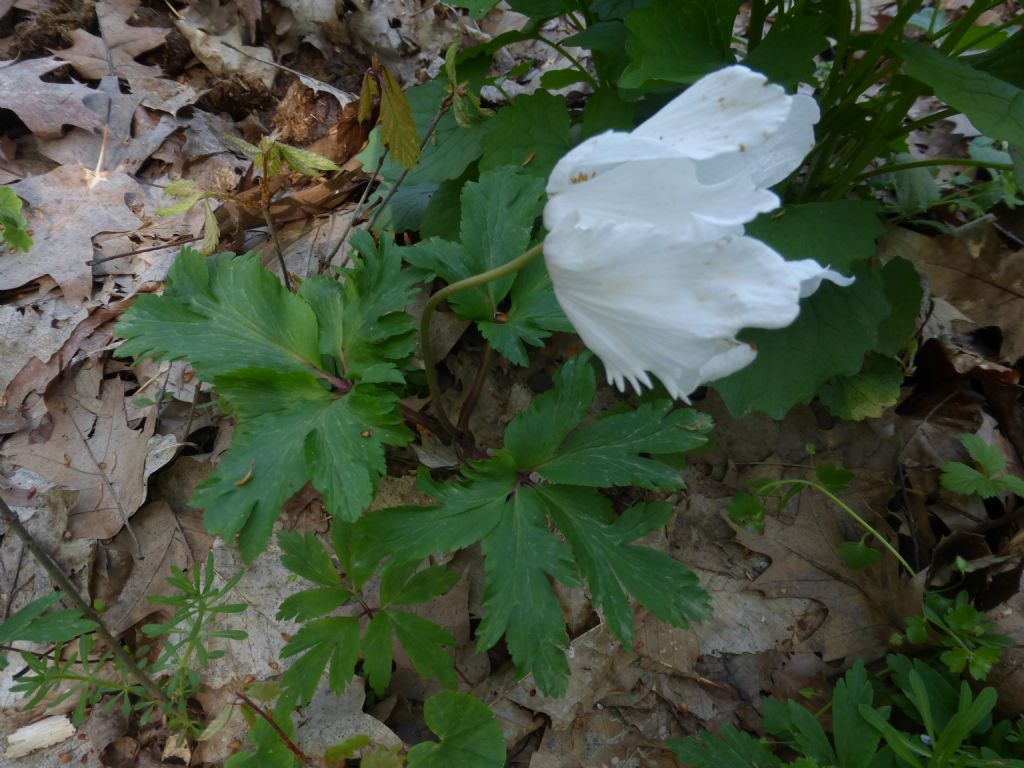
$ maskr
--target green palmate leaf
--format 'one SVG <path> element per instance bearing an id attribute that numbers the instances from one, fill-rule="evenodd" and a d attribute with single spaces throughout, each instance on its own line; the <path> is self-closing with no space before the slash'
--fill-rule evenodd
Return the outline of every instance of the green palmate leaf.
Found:
<path id="1" fill-rule="evenodd" d="M 557 161 L 571 148 L 570 132 L 570 120 L 564 99 L 541 90 L 529 95 L 522 95 L 515 98 L 510 106 L 499 111 L 491 131 L 482 141 L 483 155 L 480 162 L 481 172 L 507 165 L 523 167 L 525 173 L 546 178 Z"/>
<path id="2" fill-rule="evenodd" d="M 368 681 L 375 692 L 382 695 L 390 683 L 392 672 L 393 653 L 392 648 L 392 624 L 387 611 L 378 611 L 367 626 L 363 639 L 364 658 L 363 671 Z"/>
<path id="3" fill-rule="evenodd" d="M 795 404 L 809 402 L 825 381 L 834 376 L 852 376 L 860 370 L 865 356 L 878 342 L 878 320 L 890 312 L 881 278 L 874 272 L 862 271 L 852 286 L 842 288 L 826 282 L 811 298 L 803 300 L 800 314 L 790 327 L 776 331 L 751 330 L 743 332 L 740 338 L 757 346 L 758 355 L 753 363 L 737 373 L 714 383 L 731 411 L 738 416 L 757 410 L 781 419 Z"/>
<path id="4" fill-rule="evenodd" d="M 394 362 L 411 352 L 411 321 L 398 311 L 409 295 L 410 280 L 399 274 L 398 255 L 384 251 L 376 260 L 350 273 L 344 289 L 335 282 L 317 278 L 306 282 L 299 296 L 289 293 L 255 258 L 221 254 L 206 260 L 193 251 L 183 250 L 170 273 L 164 296 L 143 296 L 126 312 L 117 330 L 128 339 L 118 354 L 186 360 L 231 403 L 237 423 L 231 449 L 195 493 L 195 503 L 207 507 L 206 524 L 210 531 L 228 538 L 238 534 L 241 551 L 249 560 L 263 549 L 284 501 L 310 480 L 323 495 L 329 511 L 342 519 L 354 520 L 371 501 L 378 477 L 384 472 L 384 446 L 404 443 L 409 437 L 401 421 L 396 395 L 364 382 L 401 381 Z M 343 388 L 331 391 L 323 380 L 337 381 L 339 374 L 351 377 Z"/>
<path id="5" fill-rule="evenodd" d="M 882 273 L 887 299 L 892 311 L 879 325 L 879 339 L 873 350 L 883 355 L 897 356 L 906 348 L 916 329 L 924 295 L 924 291 L 920 275 L 912 263 L 905 259 L 899 257 L 891 259 L 884 267 Z"/>
<path id="6" fill-rule="evenodd" d="M 281 652 L 282 659 L 302 654 L 283 675 L 282 682 L 285 689 L 294 692 L 300 704 L 305 705 L 312 699 L 325 669 L 329 667 L 328 681 L 331 690 L 340 695 L 353 676 L 360 649 L 360 630 L 358 617 L 329 617 L 309 621 L 290 639 Z"/>
<path id="7" fill-rule="evenodd" d="M 879 551 L 871 548 L 864 539 L 855 542 L 847 541 L 841 544 L 836 552 L 846 567 L 852 570 L 862 570 L 879 562 L 881 555 Z"/>
<path id="8" fill-rule="evenodd" d="M 64 598 L 63 593 L 55 592 L 32 601 L 0 622 L 0 645 L 9 646 L 16 642 L 53 643 L 65 642 L 96 629 L 96 623 L 85 618 L 78 609 L 63 609 L 46 612 L 55 604 Z M 5 654 L 0 653 L 0 669 L 6 669 L 8 661 Z"/>
<path id="9" fill-rule="evenodd" d="M 454 688 L 457 684 L 453 660 L 447 649 L 457 644 L 449 633 L 430 621 L 410 613 L 393 610 L 381 610 L 376 612 L 368 626 L 362 642 L 364 661 L 364 670 L 375 692 L 383 694 L 390 682 L 392 673 L 392 636 L 398 640 L 416 669 L 423 677 L 436 680 L 446 687 Z"/>
<path id="10" fill-rule="evenodd" d="M 381 67 L 379 71 L 380 75 L 380 115 L 383 140 L 392 158 L 404 168 L 411 169 L 416 163 L 420 153 L 419 145 L 420 139 L 409 103 L 399 84 L 394 79 L 385 67 Z"/>
<path id="11" fill-rule="evenodd" d="M 505 764 L 506 754 L 501 727 L 487 706 L 468 694 L 453 692 L 443 692 L 429 699 L 424 706 L 424 717 L 428 726 L 439 738 L 440 742 L 426 742 L 418 744 L 411 749 L 408 756 L 408 768 L 500 768 Z"/>
<path id="12" fill-rule="evenodd" d="M 1004 491 L 1004 487 L 998 478 L 991 478 L 973 468 L 958 462 L 948 462 L 941 467 L 942 473 L 940 480 L 942 486 L 956 493 L 967 495 L 977 495 L 983 498 L 991 498 L 999 495 Z"/>
<path id="13" fill-rule="evenodd" d="M 832 706 L 833 710 L 833 732 L 836 754 L 840 764 L 845 768 L 869 768 L 877 750 L 880 739 L 880 734 L 860 716 L 860 706 L 872 707 L 874 693 L 863 662 L 858 662 L 837 684 L 833 694 Z"/>
<path id="14" fill-rule="evenodd" d="M 507 497 L 516 489 L 517 479 L 514 463 L 508 456 L 498 455 L 491 461 L 469 464 L 462 481 L 443 484 L 434 483 L 425 472 L 421 471 L 418 482 L 419 487 L 438 504 L 426 507 L 397 507 L 377 512 L 362 519 L 356 526 L 359 558 L 373 565 L 389 555 L 399 560 L 419 560 L 433 553 L 464 548 L 480 540 L 496 527 L 503 513 Z"/>
<path id="15" fill-rule="evenodd" d="M 520 673 L 532 673 L 540 689 L 551 695 L 564 695 L 569 669 L 565 654 L 568 638 L 560 605 L 551 587 L 549 576 L 571 586 L 579 582 L 568 549 L 548 530 L 545 500 L 534 488 L 522 488 L 505 503 L 498 524 L 482 541 L 487 577 L 483 603 L 486 613 L 478 629 L 478 648 L 491 648 L 503 635 Z"/>
<path id="16" fill-rule="evenodd" d="M 722 728 L 720 737 L 706 733 L 696 737 L 668 741 L 669 746 L 682 763 L 697 768 L 778 768 L 784 764 L 769 751 L 763 743 L 752 736 L 727 724 Z"/>
<path id="17" fill-rule="evenodd" d="M 456 646 L 455 637 L 434 623 L 414 614 L 401 611 L 390 610 L 385 612 L 394 630 L 395 635 L 418 672 L 427 679 L 435 679 L 447 688 L 456 688 L 457 682 L 453 660 L 447 648 Z M 370 651 L 364 645 L 364 653 Z"/>
<path id="18" fill-rule="evenodd" d="M 1003 471 L 1006 466 L 1006 458 L 996 445 L 987 442 L 976 434 L 963 434 L 960 439 L 968 453 L 986 475 L 991 476 Z"/>
<path id="19" fill-rule="evenodd" d="M 791 89 L 798 83 L 813 80 L 815 69 L 815 56 L 828 47 L 828 42 L 823 33 L 824 21 L 821 17 L 784 15 L 771 28 L 760 45 L 743 60 L 745 65 L 764 74 L 773 82 Z"/>
<path id="20" fill-rule="evenodd" d="M 733 63 L 735 59 L 731 51 L 732 28 L 741 0 L 655 0 L 648 6 L 634 9 L 625 15 L 625 23 L 632 35 L 626 45 L 631 61 L 618 84 L 628 88 L 640 88 L 652 82 L 692 83 L 707 73 Z"/>
<path id="21" fill-rule="evenodd" d="M 276 143 L 284 162 L 294 171 L 307 176 L 316 176 L 325 171 L 338 171 L 342 170 L 337 164 L 322 155 L 312 151 L 295 147 L 280 143 Z"/>
<path id="22" fill-rule="evenodd" d="M 893 44 L 893 49 L 903 60 L 904 68 L 909 75 L 932 88 L 937 97 L 967 115 L 978 128 L 988 136 L 1018 144 L 1024 143 L 1024 90 L 1017 86 L 992 74 L 972 67 L 969 63 L 943 54 L 922 44 L 905 43 Z"/>
<path id="23" fill-rule="evenodd" d="M 322 542 L 312 533 L 302 534 L 282 531 L 278 535 L 278 542 L 283 554 L 281 560 L 283 565 L 292 572 L 316 584 L 332 587 L 340 585 L 341 578 Z"/>
<path id="24" fill-rule="evenodd" d="M 524 175 L 516 168 L 504 167 L 483 174 L 478 182 L 467 183 L 462 190 L 460 244 L 434 238 L 403 250 L 406 260 L 453 283 L 507 263 L 524 252 L 530 244 L 534 220 L 540 212 L 544 181 Z M 550 332 L 567 329 L 568 325 L 557 306 L 546 271 L 538 266 L 458 293 L 451 297 L 450 303 L 460 317 L 478 321 L 484 334 L 503 355 L 520 364 L 526 363 L 525 343 L 539 345 Z M 513 288 L 513 306 L 498 322 L 498 307 Z"/>
<path id="25" fill-rule="evenodd" d="M 567 362 L 555 374 L 554 386 L 536 397 L 527 409 L 520 413 L 507 427 L 505 435 L 505 447 L 518 466 L 529 467 L 538 466 L 552 459 L 567 436 L 586 416 L 596 392 L 596 382 L 591 367 L 577 357 Z"/>
<path id="26" fill-rule="evenodd" d="M 664 553 L 645 547 L 632 546 L 629 542 L 665 525 L 673 514 L 671 505 L 665 503 L 634 506 L 616 519 L 608 502 L 594 490 L 579 488 L 540 487 L 540 491 L 556 524 L 565 536 L 588 583 L 594 605 L 600 609 L 611 630 L 627 649 L 633 646 L 633 619 L 627 591 L 659 619 L 678 627 L 687 627 L 689 621 L 710 617 L 710 601 L 690 570 Z"/>
<path id="27" fill-rule="evenodd" d="M 222 253 L 205 259 L 193 249 L 181 250 L 168 276 L 167 288 L 163 296 L 140 295 L 118 323 L 118 334 L 128 339 L 119 350 L 120 355 L 176 360 L 187 359 L 202 378 L 212 380 L 215 376 L 244 368 L 265 368 L 280 371 L 308 371 L 320 364 L 317 319 L 309 305 L 287 291 L 276 277 L 266 270 L 256 258 Z"/>
<path id="28" fill-rule="evenodd" d="M 788 260 L 815 259 L 824 266 L 828 266 L 848 275 L 853 266 L 871 257 L 875 252 L 877 239 L 883 235 L 885 230 L 879 218 L 877 207 L 873 202 L 843 200 L 831 202 L 786 205 L 780 212 L 760 216 L 746 227 L 747 234 L 768 244 Z"/>
<path id="29" fill-rule="evenodd" d="M 495 321 L 479 321 L 478 326 L 481 333 L 499 353 L 515 364 L 525 366 L 529 363 L 526 345 L 541 347 L 552 332 L 572 332 L 573 328 L 558 304 L 547 270 L 542 261 L 537 260 L 518 273 L 510 291 L 511 304 L 507 313 L 499 314 Z"/>
<path id="30" fill-rule="evenodd" d="M 758 356 L 751 365 L 715 384 L 731 411 L 738 415 L 758 410 L 780 419 L 795 404 L 809 401 L 828 380 L 859 374 L 868 353 L 877 350 L 892 354 L 902 348 L 909 337 L 920 301 L 920 282 L 915 272 L 897 259 L 882 269 L 862 264 L 875 253 L 875 239 L 882 231 L 872 204 L 853 201 L 788 206 L 778 218 L 761 217 L 750 225 L 749 233 L 775 248 L 788 259 L 812 258 L 839 271 L 856 275 L 856 283 L 844 289 L 827 282 L 810 298 L 803 300 L 800 315 L 789 327 L 773 331 L 746 330 L 739 337 L 757 346 Z"/>
<path id="31" fill-rule="evenodd" d="M 556 375 L 554 388 L 541 395 L 508 426 L 505 449 L 486 461 L 471 463 L 457 479 L 440 485 L 421 472 L 419 487 L 437 503 L 431 507 L 387 509 L 365 517 L 355 527 L 356 549 L 369 564 L 390 556 L 397 562 L 418 561 L 430 553 L 461 548 L 480 540 L 487 574 L 483 603 L 484 618 L 477 632 L 481 649 L 491 647 L 503 636 L 520 673 L 532 673 L 539 688 L 550 696 L 564 693 L 568 668 L 564 653 L 568 641 L 559 604 L 551 588 L 551 578 L 570 584 L 578 583 L 577 566 L 587 578 L 592 596 L 619 637 L 630 644 L 632 627 L 627 594 L 631 595 L 657 615 L 680 626 L 706 614 L 706 598 L 689 571 L 665 555 L 630 544 L 665 523 L 672 510 L 656 505 L 635 507 L 617 518 L 606 500 L 588 486 L 600 483 L 679 488 L 679 473 L 651 456 L 688 450 L 704 443 L 711 423 L 686 410 L 670 412 L 663 403 L 598 418 L 580 429 L 595 393 L 594 373 L 586 355 L 566 363 Z M 404 564 L 388 579 L 396 584 L 413 570 Z M 558 526 L 572 550 L 550 531 L 551 519 Z M 600 475 L 597 480 L 580 469 L 587 464 Z M 628 434 L 620 446 L 610 437 Z M 550 484 L 538 484 L 529 477 L 550 479 Z M 388 583 L 388 595 L 398 590 Z"/>
<path id="32" fill-rule="evenodd" d="M 583 427 L 566 441 L 555 457 L 535 467 L 536 472 L 551 482 L 598 487 L 636 485 L 654 490 L 677 490 L 684 487 L 678 470 L 652 457 L 665 454 L 677 454 L 707 445 L 710 421 L 706 416 L 690 409 L 674 410 L 670 400 L 656 403 L 642 405 L 634 411 L 607 415 Z"/>
<path id="33" fill-rule="evenodd" d="M 459 579 L 458 573 L 448 570 L 441 566 L 432 566 L 419 571 L 417 562 L 392 561 L 381 573 L 380 598 L 382 607 L 394 605 L 413 605 L 423 603 L 448 591 Z"/>
<path id="34" fill-rule="evenodd" d="M 207 509 L 205 521 L 209 531 L 228 539 L 239 533 L 239 548 L 248 560 L 262 551 L 284 502 L 310 479 L 323 496 L 329 512 L 348 521 L 357 518 L 372 499 L 378 477 L 385 471 L 384 445 L 402 444 L 409 438 L 397 410 L 397 396 L 370 386 L 356 385 L 346 396 L 335 396 L 310 374 L 282 374 L 262 369 L 244 369 L 236 374 L 215 377 L 214 386 L 234 405 L 237 424 L 231 448 L 212 473 L 197 489 L 193 501 Z"/>
<path id="35" fill-rule="evenodd" d="M 589 98 L 583 110 L 581 139 L 586 139 L 609 130 L 628 131 L 632 129 L 635 123 L 634 108 L 633 104 L 623 100 L 618 93 L 607 89 L 603 89 L 598 91 Z"/>
<path id="36" fill-rule="evenodd" d="M 828 382 L 819 392 L 819 399 L 836 416 L 849 422 L 880 417 L 884 410 L 897 402 L 904 377 L 903 366 L 894 358 L 871 353 L 863 370 L 853 376 L 840 378 Z"/>
<path id="37" fill-rule="evenodd" d="M 357 268 L 346 270 L 343 288 L 339 290 L 337 281 L 320 276 L 304 281 L 298 293 L 315 309 L 320 325 L 320 352 L 336 363 L 336 368 L 343 377 L 366 383 L 402 383 L 403 377 L 396 363 L 409 357 L 415 349 L 415 322 L 403 309 L 412 302 L 419 279 L 413 271 L 403 269 L 400 248 L 385 239 L 377 246 L 368 232 L 360 231 L 353 234 L 350 241 L 357 255 Z"/>

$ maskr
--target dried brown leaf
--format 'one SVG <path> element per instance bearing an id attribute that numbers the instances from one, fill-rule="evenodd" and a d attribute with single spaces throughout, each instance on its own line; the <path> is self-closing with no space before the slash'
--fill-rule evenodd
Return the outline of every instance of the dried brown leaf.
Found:
<path id="1" fill-rule="evenodd" d="M 38 138 L 59 138 L 64 125 L 73 125 L 88 130 L 97 130 L 103 127 L 98 115 L 84 103 L 84 99 L 94 93 L 91 89 L 80 83 L 74 82 L 69 84 L 45 82 L 39 78 L 66 64 L 55 57 L 24 60 L 14 63 L 0 62 L 0 106 L 13 111 Z"/>
<path id="2" fill-rule="evenodd" d="M 99 397 L 76 392 L 74 380 L 64 382 L 45 399 L 52 422 L 52 430 L 47 439 L 33 443 L 30 434 L 15 435 L 5 446 L 6 457 L 15 465 L 27 468 L 61 486 L 79 491 L 79 498 L 69 517 L 68 528 L 75 537 L 106 539 L 114 536 L 141 505 L 145 498 L 144 468 L 148 454 L 148 442 L 153 433 L 155 420 L 149 418 L 141 430 L 129 429 L 125 419 L 125 397 L 123 380 L 116 378 L 103 381 Z"/>
<path id="3" fill-rule="evenodd" d="M 134 179 L 122 173 L 109 173 L 98 179 L 82 166 L 60 166 L 43 176 L 33 176 L 10 187 L 28 204 L 25 214 L 33 231 L 33 248 L 25 253 L 10 254 L 0 257 L 0 290 L 18 288 L 47 273 L 58 281 L 68 301 L 85 301 L 92 292 L 93 268 L 86 263 L 93 258 L 92 236 L 102 232 L 123 232 L 135 230 L 141 222 L 126 204 L 126 197 L 144 198 L 142 189 Z"/>

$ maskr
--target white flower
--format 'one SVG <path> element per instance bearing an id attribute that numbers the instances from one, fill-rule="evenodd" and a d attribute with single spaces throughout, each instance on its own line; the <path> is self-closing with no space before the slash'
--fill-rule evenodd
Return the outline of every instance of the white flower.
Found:
<path id="1" fill-rule="evenodd" d="M 544 218 L 549 234 L 544 245 L 544 255 L 559 303 L 585 343 L 603 360 L 609 380 L 621 389 L 628 380 L 638 391 L 654 374 L 674 397 L 684 398 L 701 384 L 727 375 L 753 362 L 756 350 L 734 338 L 742 328 L 784 328 L 799 314 L 799 299 L 814 292 L 824 279 L 846 286 L 852 281 L 812 260 L 788 261 L 762 242 L 744 235 L 743 224 L 780 205 L 777 196 L 766 188 L 794 172 L 814 144 L 813 127 L 820 114 L 810 96 L 792 96 L 744 66 L 730 66 L 703 78 L 630 133 L 606 132 L 580 144 L 561 159 L 549 177 Z"/>

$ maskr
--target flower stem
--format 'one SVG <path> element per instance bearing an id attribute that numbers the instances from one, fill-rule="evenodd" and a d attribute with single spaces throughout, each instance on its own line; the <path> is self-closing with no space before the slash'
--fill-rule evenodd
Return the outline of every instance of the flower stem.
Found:
<path id="1" fill-rule="evenodd" d="M 167 706 L 171 703 L 169 698 L 153 679 L 149 677 L 127 653 L 116 638 L 112 635 L 98 614 L 80 593 L 50 554 L 36 541 L 25 527 L 16 513 L 0 497 L 0 517 L 15 534 L 66 596 L 86 618 L 96 625 L 96 632 L 106 643 L 111 652 L 126 673 L 142 686 L 158 705 Z"/>
<path id="2" fill-rule="evenodd" d="M 543 253 L 543 243 L 539 243 L 514 259 L 500 266 L 449 285 L 434 294 L 427 302 L 424 308 L 421 321 L 420 340 L 421 352 L 430 396 L 437 419 L 444 430 L 453 438 L 458 436 L 459 431 L 448 418 L 440 398 L 437 369 L 430 334 L 430 326 L 433 314 L 439 304 L 458 292 L 488 283 L 520 270 L 533 261 Z"/>
<path id="3" fill-rule="evenodd" d="M 860 181 L 883 174 L 920 168 L 950 166 L 978 167 L 1002 171 L 1014 171 L 1013 164 L 1000 163 L 970 158 L 932 158 L 930 159 L 884 165 L 863 173 L 856 177 L 854 181 Z"/>
<path id="4" fill-rule="evenodd" d="M 791 485 L 806 487 L 819 492 L 855 521 L 858 525 L 877 540 L 897 561 L 910 575 L 916 575 L 916 571 L 910 565 L 880 532 L 838 497 L 817 483 L 801 479 L 784 479 L 765 484 L 759 489 L 763 492 Z"/>

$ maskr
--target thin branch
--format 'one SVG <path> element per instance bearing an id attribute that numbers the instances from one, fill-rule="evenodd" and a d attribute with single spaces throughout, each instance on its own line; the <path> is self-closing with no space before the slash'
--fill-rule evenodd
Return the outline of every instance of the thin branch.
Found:
<path id="1" fill-rule="evenodd" d="M 269 715 L 254 701 L 242 691 L 236 691 L 235 693 L 238 698 L 256 714 L 264 720 L 272 729 L 285 745 L 302 764 L 306 765 L 310 765 L 310 760 L 283 730 L 273 718 Z"/>
<path id="2" fill-rule="evenodd" d="M 456 438 L 461 434 L 448 418 L 441 401 L 437 370 L 430 333 L 430 328 L 432 317 L 438 305 L 451 296 L 465 289 L 485 284 L 518 271 L 543 254 L 543 242 L 536 245 L 506 264 L 451 284 L 432 295 L 425 305 L 421 319 L 420 338 L 421 353 L 431 400 L 436 416 L 440 424 L 451 437 Z"/>
<path id="3" fill-rule="evenodd" d="M 426 130 L 420 145 L 420 152 L 422 152 L 433 135 L 440 120 L 451 105 L 451 96 L 446 96 L 442 101 Z M 412 169 L 407 167 L 400 175 L 385 197 L 380 203 L 373 217 L 369 222 L 367 228 L 372 230 L 384 209 L 396 193 Z"/>
<path id="4" fill-rule="evenodd" d="M 0 516 L 21 540 L 25 546 L 67 597 L 82 613 L 88 619 L 96 624 L 96 632 L 107 644 L 113 655 L 128 673 L 133 678 L 160 704 L 167 705 L 171 703 L 167 695 L 138 665 L 125 651 L 103 623 L 102 619 L 81 595 L 73 584 L 49 553 L 44 550 L 24 526 L 19 518 L 1 497 L 0 499 Z"/>
<path id="5" fill-rule="evenodd" d="M 486 343 L 482 354 L 477 373 L 461 407 L 457 428 L 464 433 L 468 427 L 470 418 L 475 409 L 489 370 L 493 355 L 493 348 L 490 343 Z"/>

